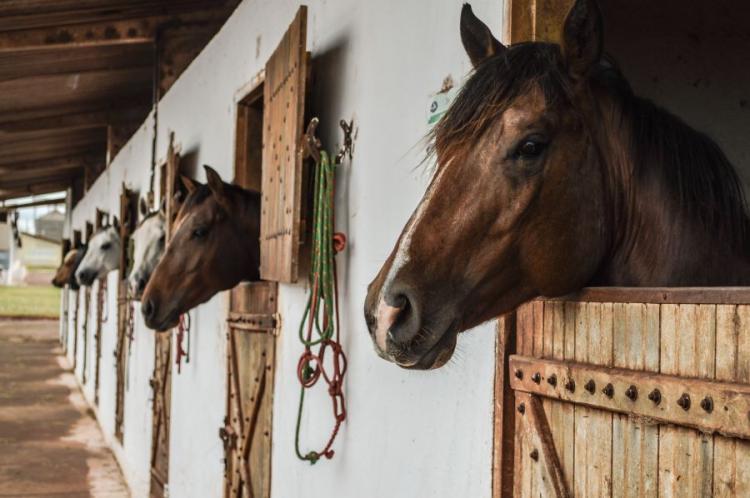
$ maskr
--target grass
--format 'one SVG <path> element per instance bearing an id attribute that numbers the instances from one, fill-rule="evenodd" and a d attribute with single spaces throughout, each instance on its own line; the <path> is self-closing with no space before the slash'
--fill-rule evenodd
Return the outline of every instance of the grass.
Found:
<path id="1" fill-rule="evenodd" d="M 46 317 L 55 318 L 59 317 L 60 307 L 61 290 L 51 286 L 30 286 L 24 287 L 4 286 L 0 286 L 0 317 L 5 316 L 13 316 Z"/>

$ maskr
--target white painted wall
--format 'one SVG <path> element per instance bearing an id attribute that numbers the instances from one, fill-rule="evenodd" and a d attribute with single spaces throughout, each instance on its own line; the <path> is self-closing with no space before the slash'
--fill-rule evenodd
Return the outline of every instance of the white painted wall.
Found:
<path id="1" fill-rule="evenodd" d="M 283 326 L 279 341 L 274 413 L 272 493 L 274 497 L 490 497 L 494 334 L 490 324 L 462 336 L 456 358 L 445 368 L 431 372 L 409 372 L 376 358 L 361 314 L 366 287 L 390 251 L 402 227 L 418 202 L 429 178 L 425 170 L 417 167 L 423 156 L 427 106 L 447 75 L 459 82 L 471 68 L 460 44 L 458 25 L 461 1 L 452 0 L 406 1 L 309 1 L 308 44 L 318 76 L 311 104 L 322 120 L 321 136 L 331 149 L 339 138 L 338 119 L 353 118 L 358 129 L 353 162 L 339 170 L 337 228 L 348 234 L 349 246 L 339 258 L 343 342 L 350 360 L 346 384 L 349 417 L 335 445 L 336 457 L 313 467 L 295 458 L 293 438 L 299 388 L 294 372 L 301 349 L 296 331 L 306 298 L 305 285 L 281 285 L 280 306 Z M 202 163 L 209 164 L 228 179 L 233 169 L 235 103 L 238 91 L 258 74 L 294 16 L 300 2 L 287 0 L 244 1 L 218 34 L 162 100 L 159 110 L 158 156 L 165 156 L 168 133 L 173 130 L 189 169 L 203 181 Z M 171 497 L 219 497 L 222 491 L 223 449 L 217 433 L 225 414 L 225 319 L 226 292 L 194 310 L 190 359 L 180 375 L 173 373 L 170 478 Z M 109 275 L 110 320 L 105 324 L 98 417 L 136 497 L 147 496 L 151 429 L 149 380 L 153 364 L 153 334 L 137 321 L 126 394 L 124 443 L 121 447 L 113 437 L 115 377 L 113 352 L 116 334 L 116 273 Z M 92 221 L 96 207 L 116 213 L 122 181 L 132 188 L 147 191 L 152 127 L 150 120 L 141 127 L 71 214 L 70 229 L 83 229 L 86 220 Z M 330 402 L 322 387 L 309 400 L 303 431 L 306 445 L 318 448 L 327 436 L 331 423 Z M 503 0 L 472 1 L 476 13 L 501 33 Z M 93 387 L 84 388 L 91 401 Z"/>

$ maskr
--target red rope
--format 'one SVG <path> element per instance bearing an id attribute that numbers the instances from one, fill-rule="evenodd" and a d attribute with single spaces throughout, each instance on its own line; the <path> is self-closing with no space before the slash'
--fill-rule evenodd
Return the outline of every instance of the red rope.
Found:
<path id="1" fill-rule="evenodd" d="M 189 313 L 181 314 L 177 328 L 176 347 L 177 345 L 176 360 L 178 374 L 181 374 L 181 367 L 182 359 L 185 358 L 185 363 L 189 363 L 190 337 L 190 332 L 191 322 Z M 183 341 L 186 335 L 187 337 L 187 351 L 183 346 Z"/>

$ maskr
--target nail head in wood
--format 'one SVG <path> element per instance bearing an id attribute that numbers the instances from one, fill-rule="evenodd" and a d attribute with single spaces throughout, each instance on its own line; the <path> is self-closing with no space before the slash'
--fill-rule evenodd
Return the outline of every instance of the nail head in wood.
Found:
<path id="1" fill-rule="evenodd" d="M 523 371 L 519 369 L 515 371 L 515 377 L 519 379 L 519 380 L 523 378 Z"/>
<path id="2" fill-rule="evenodd" d="M 555 374 L 552 374 L 552 375 L 548 377 L 547 381 L 551 386 L 555 387 L 557 384 L 557 378 Z"/>
<path id="3" fill-rule="evenodd" d="M 683 393 L 681 397 L 679 398 L 677 402 L 678 406 L 682 407 L 685 411 L 689 410 L 690 408 L 691 403 L 689 395 L 687 393 Z"/>
<path id="4" fill-rule="evenodd" d="M 535 372 L 531 378 L 532 381 L 537 384 L 540 384 L 541 380 L 541 376 L 539 372 Z"/>
<path id="5" fill-rule="evenodd" d="M 701 408 L 708 413 L 712 412 L 714 407 L 712 398 L 709 396 L 707 396 L 701 400 L 700 404 Z"/>
<path id="6" fill-rule="evenodd" d="M 530 453 L 530 457 L 535 461 L 538 461 L 539 457 L 539 454 L 537 449 L 533 449 Z"/>
<path id="7" fill-rule="evenodd" d="M 632 401 L 636 401 L 638 397 L 638 392 L 636 386 L 632 385 L 630 385 L 625 394 Z"/>
<path id="8" fill-rule="evenodd" d="M 572 379 L 568 379 L 568 380 L 565 385 L 565 388 L 572 393 L 575 391 L 575 381 Z"/>
<path id="9" fill-rule="evenodd" d="M 525 412 L 525 407 L 524 403 L 520 403 L 517 408 L 517 411 L 521 414 L 523 415 Z"/>
<path id="10" fill-rule="evenodd" d="M 608 383 L 602 390 L 602 391 L 607 397 L 612 398 L 614 394 L 614 388 L 612 384 Z"/>
<path id="11" fill-rule="evenodd" d="M 584 387 L 590 394 L 594 394 L 596 386 L 594 380 L 590 379 L 585 385 Z"/>
<path id="12" fill-rule="evenodd" d="M 661 401 L 661 394 L 659 390 L 660 389 L 655 389 L 649 393 L 648 398 L 650 400 L 656 405 L 659 405 Z"/>

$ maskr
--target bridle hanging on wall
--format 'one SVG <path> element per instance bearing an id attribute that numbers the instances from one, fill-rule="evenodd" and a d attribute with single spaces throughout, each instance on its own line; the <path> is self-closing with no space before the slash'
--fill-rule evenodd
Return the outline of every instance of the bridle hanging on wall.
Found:
<path id="1" fill-rule="evenodd" d="M 299 337 L 305 348 L 297 365 L 297 375 L 301 385 L 300 396 L 295 435 L 295 452 L 299 459 L 315 464 L 323 456 L 329 460 L 334 456 L 333 444 L 347 415 L 344 391 L 344 378 L 347 368 L 347 359 L 340 342 L 340 328 L 337 277 L 335 254 L 344 250 L 347 241 L 344 233 L 334 233 L 335 195 L 335 169 L 347 155 L 351 158 L 351 132 L 353 125 L 342 120 L 340 124 L 344 132 L 344 144 L 332 162 L 327 152 L 321 149 L 320 141 L 314 136 L 319 120 L 313 117 L 308 127 L 305 137 L 306 153 L 315 161 L 312 261 L 310 277 L 310 293 L 304 314 L 300 324 Z M 305 392 L 316 384 L 321 377 L 326 382 L 331 399 L 334 422 L 330 437 L 322 450 L 302 453 L 300 449 L 301 422 L 304 405 Z M 327 370 L 325 364 L 326 352 L 331 356 L 332 371 Z M 317 331 L 318 337 L 313 339 L 313 329 Z M 312 352 L 317 345 L 317 353 Z"/>

